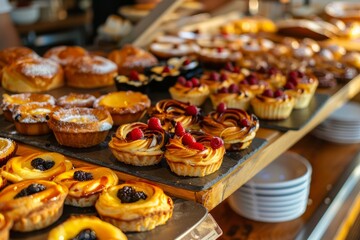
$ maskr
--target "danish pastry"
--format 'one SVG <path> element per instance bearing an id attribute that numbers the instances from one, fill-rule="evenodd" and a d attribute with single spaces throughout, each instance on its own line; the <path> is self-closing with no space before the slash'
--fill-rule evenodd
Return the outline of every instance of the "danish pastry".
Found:
<path id="1" fill-rule="evenodd" d="M 65 66 L 69 64 L 79 57 L 82 57 L 88 55 L 88 52 L 83 48 L 79 46 L 57 46 L 52 48 L 45 52 L 44 57 L 44 58 L 48 58 L 53 60 L 63 66 Z"/>
<path id="2" fill-rule="evenodd" d="M 15 155 L 17 149 L 17 145 L 15 141 L 11 140 L 12 139 L 4 138 L 0 137 L 0 166 L 2 166 L 4 164 L 11 158 Z M 0 183 L 0 187 L 1 189 L 1 185 Z"/>

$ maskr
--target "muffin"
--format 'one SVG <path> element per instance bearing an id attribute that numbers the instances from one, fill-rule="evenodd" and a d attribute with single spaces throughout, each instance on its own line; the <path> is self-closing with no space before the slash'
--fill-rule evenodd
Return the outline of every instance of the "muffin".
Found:
<path id="1" fill-rule="evenodd" d="M 118 177 L 111 169 L 103 167 L 80 167 L 82 168 L 77 168 L 67 171 L 56 176 L 53 181 L 63 185 L 67 187 L 69 191 L 64 204 L 80 207 L 85 207 L 94 206 L 96 201 L 98 198 L 100 193 L 105 189 L 112 186 L 117 185 L 118 181 Z"/>
<path id="2" fill-rule="evenodd" d="M 169 88 L 169 91 L 172 98 L 179 101 L 186 102 L 187 102 L 193 105 L 199 106 L 203 104 L 210 93 L 209 87 L 207 85 L 200 83 L 199 79 L 195 78 L 190 79 L 186 80 L 185 78 L 181 77 L 179 77 L 176 84 L 172 87 Z"/>
<path id="3" fill-rule="evenodd" d="M 163 156 L 163 151 L 162 149 L 166 143 L 166 134 L 162 127 L 159 119 L 154 117 L 149 119 L 148 124 L 139 122 L 124 124 L 119 127 L 109 143 L 109 147 L 116 159 L 127 164 L 138 166 L 147 166 L 156 164 L 160 162 Z"/>
<path id="4" fill-rule="evenodd" d="M 108 222 L 126 232 L 141 232 L 151 230 L 157 226 L 165 224 L 172 216 L 174 205 L 172 199 L 165 194 L 162 189 L 150 183 L 130 181 L 129 182 L 108 188 L 102 192 L 95 206 L 98 213 L 101 219 Z"/>

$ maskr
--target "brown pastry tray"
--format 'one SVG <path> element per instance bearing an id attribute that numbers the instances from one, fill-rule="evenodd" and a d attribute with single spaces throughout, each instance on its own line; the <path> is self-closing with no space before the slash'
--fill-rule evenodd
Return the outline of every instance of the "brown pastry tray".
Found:
<path id="1" fill-rule="evenodd" d="M 128 233 L 126 234 L 129 240 L 158 239 L 176 239 L 193 229 L 205 219 L 208 213 L 206 208 L 200 204 L 195 202 L 176 198 L 174 201 L 174 208 L 173 215 L 165 225 L 161 225 L 150 231 L 138 233 Z M 93 207 L 82 208 L 69 206 L 65 205 L 63 214 L 58 221 L 48 227 L 41 230 L 33 231 L 28 233 L 14 232 L 10 232 L 10 240 L 42 240 L 47 239 L 47 236 L 50 230 L 63 222 L 72 215 L 96 215 L 96 209 Z"/>

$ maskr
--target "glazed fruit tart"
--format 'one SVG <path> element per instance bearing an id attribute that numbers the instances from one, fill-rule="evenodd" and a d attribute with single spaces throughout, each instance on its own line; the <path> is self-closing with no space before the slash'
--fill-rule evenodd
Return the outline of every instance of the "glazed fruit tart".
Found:
<path id="1" fill-rule="evenodd" d="M 110 113 L 105 109 L 76 108 L 71 108 L 67 109 L 60 109 L 52 113 L 48 122 L 49 126 L 53 131 L 57 141 L 61 145 L 77 148 L 84 148 L 97 145 L 104 141 L 109 131 L 112 127 L 113 123 Z"/>
<path id="2" fill-rule="evenodd" d="M 130 181 L 123 184 L 111 187 L 103 191 L 95 205 L 96 209 L 102 220 L 108 222 L 126 232 L 138 232 L 147 231 L 153 229 L 157 226 L 165 224 L 172 216 L 174 205 L 172 199 L 164 193 L 162 189 L 150 183 Z"/>
<path id="3" fill-rule="evenodd" d="M 0 192 L 0 212 L 13 221 L 13 225 L 12 230 L 26 232 L 44 228 L 50 225 L 60 218 L 62 214 L 64 201 L 69 190 L 64 186 L 51 181 L 41 180 L 26 180 L 8 186 Z"/>
<path id="4" fill-rule="evenodd" d="M 124 163 L 139 166 L 147 166 L 156 164 L 160 162 L 163 156 L 163 151 L 162 149 L 166 143 L 166 133 L 162 127 L 159 118 L 151 117 L 147 124 L 140 122 L 131 123 L 122 125 L 119 127 L 109 143 L 109 148 L 117 160 Z"/>
<path id="5" fill-rule="evenodd" d="M 65 156 L 59 153 L 51 152 L 46 152 L 44 153 L 36 153 L 28 155 L 14 157 L 9 160 L 2 168 L 1 175 L 5 178 L 10 182 L 19 182 L 24 180 L 37 179 L 48 180 L 52 180 L 56 176 L 64 172 L 69 170 L 73 167 L 71 162 L 65 158 Z"/>
<path id="6" fill-rule="evenodd" d="M 222 138 L 224 142 L 226 150 L 230 150 L 235 151 L 245 149 L 249 146 L 256 135 L 256 133 L 259 128 L 259 120 L 255 115 L 247 113 L 245 110 L 232 108 L 227 108 L 225 104 L 221 103 L 218 106 L 216 111 L 211 112 L 206 116 L 204 118 L 202 122 L 201 121 L 202 130 L 207 133 Z"/>

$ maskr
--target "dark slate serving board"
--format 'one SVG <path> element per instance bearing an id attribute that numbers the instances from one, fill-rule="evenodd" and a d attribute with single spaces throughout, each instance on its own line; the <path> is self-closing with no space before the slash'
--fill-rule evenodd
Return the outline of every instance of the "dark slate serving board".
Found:
<path id="1" fill-rule="evenodd" d="M 331 96 L 324 94 L 320 94 L 316 93 L 310 103 L 308 107 L 304 109 L 293 110 L 289 118 L 282 120 L 278 121 L 260 120 L 260 127 L 265 128 L 273 129 L 281 131 L 294 130 L 298 130 L 302 128 L 306 123 L 310 121 L 323 106 L 329 98 Z"/>
<path id="2" fill-rule="evenodd" d="M 80 149 L 61 146 L 57 142 L 53 134 L 51 134 L 40 136 L 27 136 L 18 134 L 15 129 L 14 124 L 7 121 L 0 115 L 0 123 L 1 129 L 0 136 L 10 138 L 20 142 L 40 148 L 49 151 L 53 151 L 91 163 L 111 168 L 112 169 L 152 181 L 192 191 L 200 191 L 208 189 L 223 178 L 230 173 L 238 166 L 247 160 L 251 156 L 266 144 L 266 140 L 257 138 L 255 138 L 249 148 L 236 152 L 229 152 L 225 154 L 223 162 L 219 170 L 214 173 L 204 177 L 181 177 L 173 174 L 164 159 L 158 164 L 154 166 L 143 167 L 139 167 L 125 164 L 118 161 L 116 159 L 108 148 L 108 142 L 110 141 L 112 133 L 110 133 L 104 142 L 97 146 L 93 147 Z"/>
<path id="3" fill-rule="evenodd" d="M 161 225 L 150 231 L 138 233 L 128 233 L 126 234 L 129 240 L 158 239 L 176 239 L 185 233 L 190 231 L 193 229 L 206 218 L 208 212 L 206 208 L 200 204 L 195 202 L 176 198 L 174 201 L 174 206 L 173 215 L 165 225 Z M 50 230 L 60 224 L 73 215 L 93 215 L 97 216 L 96 209 L 93 207 L 82 208 L 69 206 L 65 205 L 63 213 L 59 220 L 48 227 L 41 230 L 33 231 L 28 233 L 14 232 L 10 232 L 10 240 L 42 240 L 47 239 L 47 236 Z"/>

